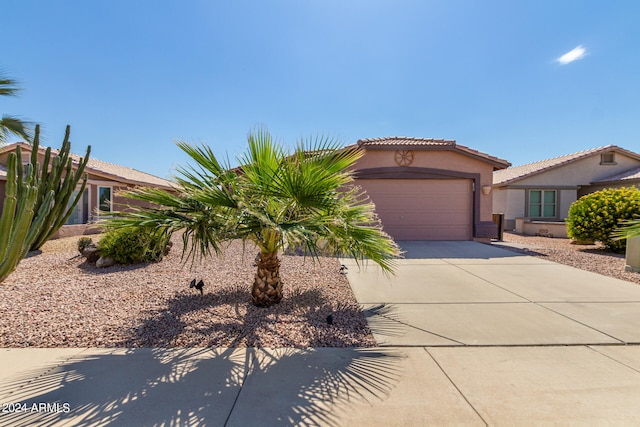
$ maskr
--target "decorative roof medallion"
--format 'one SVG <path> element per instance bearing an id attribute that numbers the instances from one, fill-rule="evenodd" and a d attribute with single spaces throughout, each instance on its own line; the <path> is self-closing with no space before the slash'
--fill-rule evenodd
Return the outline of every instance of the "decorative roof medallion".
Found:
<path id="1" fill-rule="evenodd" d="M 412 150 L 397 150 L 395 153 L 394 159 L 396 163 L 400 166 L 408 166 L 412 163 L 414 158 L 414 154 Z"/>

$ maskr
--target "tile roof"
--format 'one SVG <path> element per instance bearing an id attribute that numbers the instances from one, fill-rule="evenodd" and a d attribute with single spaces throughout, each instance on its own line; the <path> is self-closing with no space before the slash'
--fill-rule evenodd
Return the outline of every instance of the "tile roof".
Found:
<path id="1" fill-rule="evenodd" d="M 134 184 L 147 185 L 151 185 L 168 188 L 172 188 L 176 186 L 176 183 L 135 169 L 119 165 L 98 160 L 90 157 L 86 167 L 88 172 L 92 172 L 101 173 Z M 75 161 L 79 161 L 81 156 L 72 155 Z"/>
<path id="2" fill-rule="evenodd" d="M 393 137 L 373 138 L 361 139 L 357 141 L 358 146 L 379 146 L 402 145 L 429 146 L 456 146 L 455 140 L 451 140 L 427 138 L 401 137 L 395 136 Z"/>
<path id="3" fill-rule="evenodd" d="M 636 153 L 623 149 L 615 145 L 602 146 L 544 160 L 507 168 L 499 171 L 494 171 L 493 178 L 493 184 L 505 184 L 538 174 L 551 169 L 571 163 L 584 158 L 605 152 L 614 151 L 623 153 L 633 158 L 640 160 L 640 155 Z"/>
<path id="4" fill-rule="evenodd" d="M 399 136 L 394 136 L 390 137 L 359 139 L 356 144 L 361 147 L 371 147 L 414 146 L 421 146 L 429 148 L 452 150 L 459 151 L 492 163 L 496 168 L 501 169 L 508 167 L 510 163 L 503 159 L 475 150 L 463 145 L 457 144 L 455 140 L 407 137 Z"/>
<path id="5" fill-rule="evenodd" d="M 640 167 L 636 167 L 610 176 L 608 176 L 592 182 L 593 184 L 598 183 L 604 183 L 624 181 L 636 181 L 636 180 L 640 181 Z"/>
<path id="6" fill-rule="evenodd" d="M 173 188 L 177 185 L 174 182 L 128 167 L 123 166 L 95 159 L 91 155 L 86 167 L 86 172 L 96 175 L 133 185 L 153 186 L 167 188 Z M 31 151 L 31 146 L 25 143 L 18 143 L 5 146 L 0 148 L 0 152 L 14 151 L 17 144 L 20 144 L 23 151 Z M 76 165 L 79 162 L 82 156 L 71 153 L 70 156 Z M 44 153 L 46 148 L 40 146 L 39 151 Z M 52 154 L 56 154 L 60 151 L 52 148 Z M 0 170 L 0 177 L 3 176 Z M 7 176 L 5 171 L 4 176 Z"/>

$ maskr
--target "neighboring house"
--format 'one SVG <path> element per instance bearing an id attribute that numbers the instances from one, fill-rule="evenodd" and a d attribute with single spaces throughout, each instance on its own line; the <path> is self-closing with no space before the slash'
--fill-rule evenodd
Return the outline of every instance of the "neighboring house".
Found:
<path id="1" fill-rule="evenodd" d="M 130 168 L 94 159 L 91 155 L 84 171 L 88 174 L 88 183 L 79 202 L 67 223 L 60 231 L 60 235 L 74 235 L 83 234 L 89 225 L 104 217 L 109 216 L 115 210 L 123 210 L 121 204 L 140 204 L 135 201 L 118 196 L 118 191 L 129 189 L 137 186 L 156 187 L 171 190 L 176 184 L 170 181 Z M 0 147 L 0 213 L 5 194 L 6 176 L 6 163 L 9 152 L 16 152 L 16 146 L 20 145 L 24 164 L 30 161 L 32 146 L 25 143 L 17 143 Z M 40 147 L 38 156 L 39 162 L 43 161 L 46 148 Z M 76 167 L 81 156 L 70 154 Z M 52 155 L 57 154 L 58 150 L 52 149 Z"/>
<path id="2" fill-rule="evenodd" d="M 640 154 L 612 145 L 608 145 L 571 154 L 496 171 L 493 174 L 493 200 L 494 212 L 504 214 L 505 229 L 528 234 L 548 234 L 557 237 L 566 237 L 566 228 L 564 224 L 570 205 L 581 196 L 601 189 L 640 185 Z"/>
<path id="3" fill-rule="evenodd" d="M 491 188 L 493 171 L 506 168 L 511 165 L 506 161 L 458 144 L 452 140 L 399 137 L 361 139 L 356 144 L 365 150 L 365 154 L 355 165 L 355 182 L 362 187 L 376 206 L 376 210 L 385 231 L 397 240 L 484 240 L 497 236 L 497 226 L 492 220 L 492 205 Z"/>

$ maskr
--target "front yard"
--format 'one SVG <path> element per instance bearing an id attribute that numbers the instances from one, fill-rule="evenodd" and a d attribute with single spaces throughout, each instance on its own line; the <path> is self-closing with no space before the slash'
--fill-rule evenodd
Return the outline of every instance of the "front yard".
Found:
<path id="1" fill-rule="evenodd" d="M 505 243 L 516 243 L 524 249 L 512 248 L 505 246 L 505 248 L 535 256 L 551 261 L 612 277 L 640 284 L 640 273 L 625 272 L 625 255 L 604 251 L 601 245 L 572 245 L 570 239 L 519 235 L 514 233 L 504 233 L 503 239 Z"/>
<path id="2" fill-rule="evenodd" d="M 257 250 L 248 247 L 244 256 L 241 242 L 233 242 L 221 258 L 214 257 L 194 266 L 192 271 L 180 262 L 181 240 L 176 238 L 172 251 L 160 263 L 113 267 L 99 269 L 78 257 L 76 246 L 78 237 L 48 241 L 40 254 L 32 254 L 21 262 L 17 269 L 0 286 L 0 347 L 174 347 L 178 346 L 273 347 L 317 347 L 374 346 L 375 342 L 345 277 L 339 273 L 339 262 L 334 258 L 324 258 L 318 266 L 299 256 L 283 256 L 281 272 L 285 287 L 285 299 L 278 305 L 265 309 L 252 306 L 249 292 L 255 270 L 253 262 Z M 188 286 L 193 278 L 205 280 L 204 296 Z M 328 314 L 333 314 L 333 326 L 327 323 Z"/>

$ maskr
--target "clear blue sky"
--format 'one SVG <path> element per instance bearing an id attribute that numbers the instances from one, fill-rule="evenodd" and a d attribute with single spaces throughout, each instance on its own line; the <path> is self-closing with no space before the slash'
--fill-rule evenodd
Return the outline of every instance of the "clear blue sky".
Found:
<path id="1" fill-rule="evenodd" d="M 257 125 L 264 125 L 283 142 L 293 145 L 298 139 L 318 132 L 338 138 L 346 145 L 365 137 L 405 136 L 455 139 L 458 143 L 506 159 L 515 165 L 612 143 L 636 151 L 640 150 L 640 1 L 480 0 L 307 0 L 195 1 L 79 0 L 75 1 L 9 0 L 2 5 L 0 70 L 20 82 L 24 90 L 18 98 L 0 98 L 0 113 L 16 115 L 42 124 L 45 144 L 59 147 L 66 123 L 71 125 L 73 151 L 81 155 L 90 143 L 95 158 L 132 167 L 167 178 L 176 166 L 188 162 L 173 140 L 208 143 L 221 157 L 227 152 L 232 159 L 245 148 L 247 132 Z"/>

